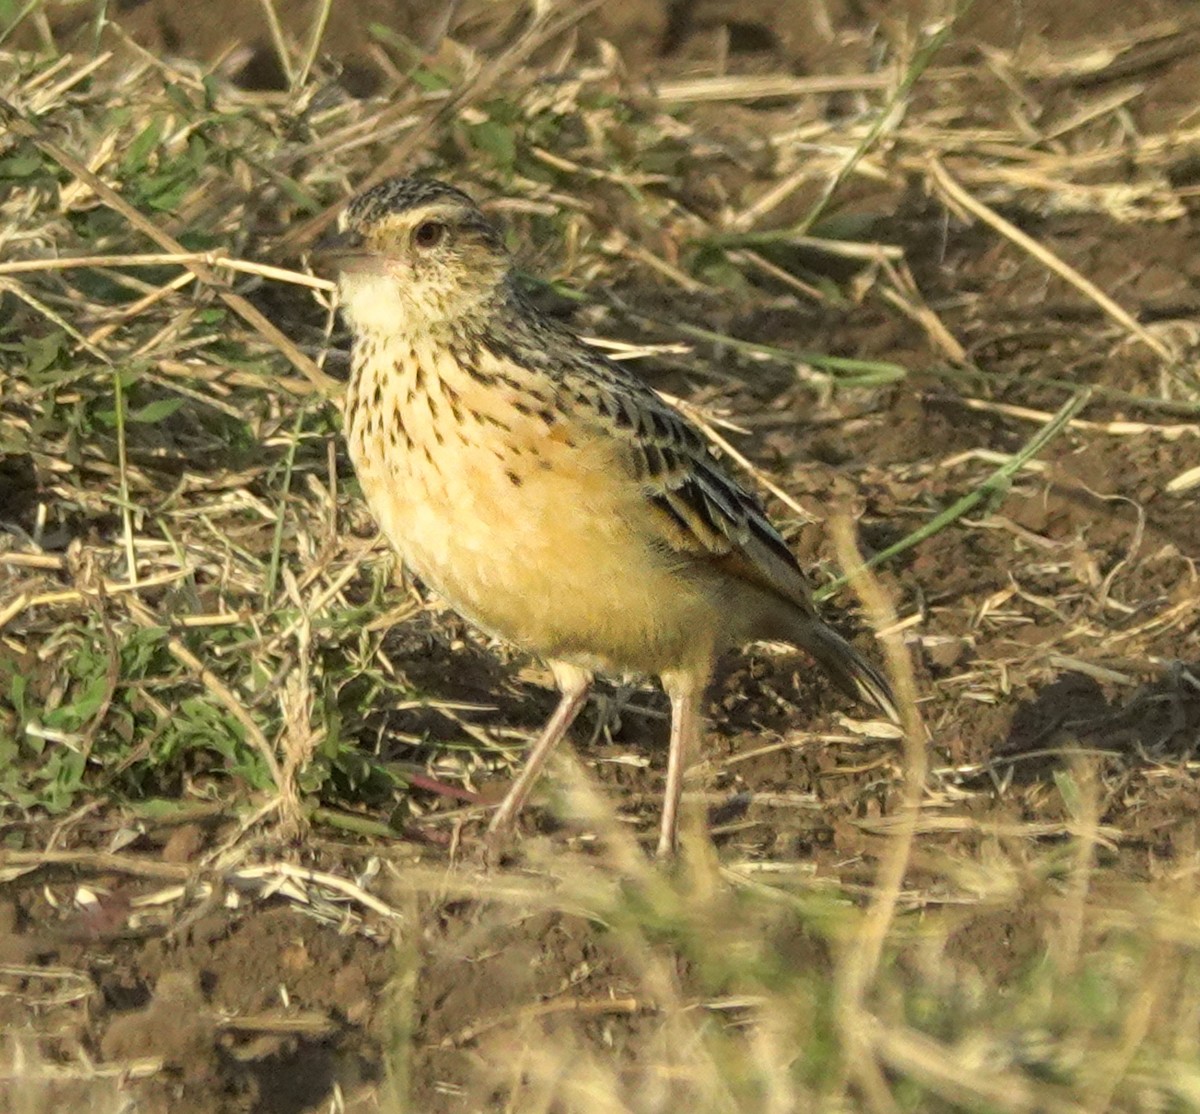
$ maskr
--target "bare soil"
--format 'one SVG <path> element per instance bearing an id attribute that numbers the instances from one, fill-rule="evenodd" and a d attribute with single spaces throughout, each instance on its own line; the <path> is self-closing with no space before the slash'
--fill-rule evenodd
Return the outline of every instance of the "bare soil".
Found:
<path id="1" fill-rule="evenodd" d="M 416 1030 L 417 1061 L 408 1066 L 418 1110 L 481 1110 L 489 1097 L 472 1089 L 488 1019 L 512 1016 L 571 987 L 593 1000 L 623 1001 L 633 980 L 618 954 L 582 919 L 395 892 L 405 909 L 418 978 L 396 989 L 396 953 L 375 913 L 360 908 L 344 932 L 287 894 L 250 893 L 234 908 L 220 895 L 186 923 L 129 925 L 128 910 L 186 875 L 186 866 L 234 834 L 201 815 L 175 828 L 151 827 L 121 849 L 147 863 L 143 878 L 86 857 L 9 881 L 0 910 L 0 960 L 87 974 L 78 996 L 49 975 L 34 1017 L 25 998 L 0 996 L 0 1027 L 34 1026 L 90 1050 L 96 1060 L 159 1058 L 166 1068 L 133 1085 L 147 1110 L 291 1113 L 324 1108 L 336 1083 L 351 1109 L 375 1109 L 398 1009 Z M 1004 501 L 926 543 L 883 574 L 902 614 L 921 613 L 920 638 L 912 641 L 940 785 L 970 791 L 945 813 L 965 820 L 956 830 L 925 836 L 930 847 L 971 843 L 971 818 L 1062 820 L 1046 785 L 1069 743 L 1091 752 L 1107 787 L 1102 823 L 1122 833 L 1108 864 L 1117 878 L 1144 879 L 1196 845 L 1200 692 L 1174 662 L 1200 664 L 1195 558 L 1200 554 L 1200 515 L 1195 492 L 1170 493 L 1168 482 L 1200 462 L 1197 436 L 1166 429 L 1180 419 L 1110 404 L 1088 409 L 1090 423 L 1129 419 L 1160 428 L 1134 436 L 1083 424 L 1052 444 L 1041 470 L 1022 472 Z M 1037 425 L 1002 403 L 1053 412 L 1067 395 L 1030 398 L 1022 373 L 1159 395 L 1154 363 L 1080 295 L 1011 244 L 943 217 L 917 194 L 861 200 L 888 213 L 875 238 L 901 244 L 926 300 L 992 378 L 961 387 L 920 371 L 944 360 L 924 329 L 875 300 L 843 309 L 786 303 L 768 289 L 759 310 L 689 306 L 687 319 L 716 321 L 736 334 L 836 354 L 894 360 L 916 370 L 904 383 L 864 396 L 860 414 L 813 406 L 811 389 L 760 363 L 730 409 L 754 435 L 738 443 L 818 517 L 850 507 L 870 548 L 881 549 L 969 488 L 987 465 L 963 453 L 1015 451 Z M 848 708 L 800 658 L 762 652 L 731 660 L 713 686 L 706 756 L 718 847 L 729 857 L 798 859 L 841 883 L 870 880 L 877 841 L 897 797 L 895 744 L 853 738 L 842 719 Z M 1180 220 L 1130 225 L 1092 215 L 1011 216 L 1145 323 L 1189 344 L 1200 295 L 1200 225 L 1194 210 Z M 620 4 L 638 15 L 594 27 L 638 65 L 686 71 L 728 45 L 743 64 L 824 73 L 841 60 L 796 30 L 812 17 L 809 4 Z M 529 663 L 501 660 L 451 616 L 424 613 L 393 634 L 392 658 L 422 692 L 495 706 L 497 721 L 534 732 L 554 702 Z M 976 5 L 950 50 L 958 61 L 977 64 L 986 43 L 1052 53 L 1191 9 L 1184 0 Z M 577 733 L 585 762 L 631 823 L 652 829 L 662 772 L 665 703 L 646 690 L 609 722 L 593 707 Z M 258 5 L 208 5 L 203 22 L 176 0 L 146 0 L 117 15 L 150 49 L 215 54 L 237 40 L 266 58 Z M 982 909 L 963 918 L 956 958 L 984 969 L 1018 971 L 1044 943 L 1019 914 Z M 1130 125 L 1158 130 L 1194 111 L 1200 50 L 1146 64 Z M 313 869 L 357 873 L 376 855 L 387 865 L 444 863 L 450 851 L 434 840 L 389 846 L 310 839 L 297 850 Z M 367 74 L 364 24 L 387 17 L 420 41 L 426 5 L 376 0 L 330 28 L 329 47 Z M 596 1012 L 595 1039 L 635 1059 L 642 1023 L 635 1006 Z M 923 4 L 825 4 L 841 23 L 922 16 Z M 59 833 L 71 847 L 107 848 L 118 832 L 85 815 Z M 418 712 L 380 712 L 384 731 L 451 733 L 453 725 Z M 661 365 L 654 384 L 678 394 L 695 394 L 691 368 Z M 813 524 L 793 539 L 807 560 L 832 557 L 823 529 Z M 309 1031 L 290 1031 L 279 1020 L 284 1001 L 312 1014 Z M 573 839 L 533 812 L 526 821 L 530 839 Z M 97 895 L 90 918 L 66 911 L 76 883 Z M 820 962 L 821 944 L 801 937 L 787 943 L 799 962 Z"/>

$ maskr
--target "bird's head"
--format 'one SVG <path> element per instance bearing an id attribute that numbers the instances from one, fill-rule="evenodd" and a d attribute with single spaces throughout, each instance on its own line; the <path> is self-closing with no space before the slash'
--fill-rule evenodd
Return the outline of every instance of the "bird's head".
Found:
<path id="1" fill-rule="evenodd" d="M 499 232 L 466 193 L 436 180 L 394 178 L 356 197 L 341 213 L 337 232 L 317 245 L 314 252 L 320 263 L 336 274 L 344 312 L 355 331 L 388 335 L 460 321 L 496 295 L 507 279 L 511 263 Z"/>

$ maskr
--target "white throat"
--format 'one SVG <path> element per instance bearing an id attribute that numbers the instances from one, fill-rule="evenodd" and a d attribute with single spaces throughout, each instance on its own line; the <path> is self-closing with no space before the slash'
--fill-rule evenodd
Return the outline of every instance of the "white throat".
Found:
<path id="1" fill-rule="evenodd" d="M 413 323 L 413 305 L 403 293 L 396 277 L 387 274 L 363 272 L 342 272 L 339 283 L 341 308 L 354 332 L 372 334 L 385 337 L 406 334 Z"/>

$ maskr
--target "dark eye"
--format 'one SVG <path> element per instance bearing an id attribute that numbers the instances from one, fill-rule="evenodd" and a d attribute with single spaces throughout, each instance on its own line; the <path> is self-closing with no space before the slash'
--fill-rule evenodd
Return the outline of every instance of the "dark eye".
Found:
<path id="1" fill-rule="evenodd" d="M 417 225 L 414 230 L 412 236 L 413 243 L 420 249 L 430 249 L 437 246 L 445 239 L 448 232 L 447 226 L 443 223 L 435 221 L 426 221 Z"/>

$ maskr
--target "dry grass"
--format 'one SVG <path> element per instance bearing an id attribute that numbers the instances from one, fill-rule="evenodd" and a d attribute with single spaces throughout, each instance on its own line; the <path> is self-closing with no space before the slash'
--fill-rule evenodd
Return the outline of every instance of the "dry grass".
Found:
<path id="1" fill-rule="evenodd" d="M 1048 466 L 1037 458 L 1059 436 L 1168 445 L 1195 441 L 1200 409 L 1185 333 L 1152 326 L 1009 217 L 1076 213 L 1136 227 L 1181 218 L 1194 188 L 1173 184 L 1171 167 L 1200 153 L 1200 128 L 1140 135 L 1123 114 L 1138 89 L 1103 79 L 1194 34 L 1190 26 L 1160 25 L 1104 51 L 988 55 L 985 66 L 954 66 L 937 54 L 951 23 L 914 42 L 895 37 L 883 69 L 840 77 L 717 74 L 639 85 L 610 52 L 573 50 L 572 30 L 588 6 L 507 4 L 523 24 L 508 48 L 483 54 L 450 33 L 431 56 L 377 42 L 392 80 L 370 101 L 346 97 L 319 60 L 320 18 L 285 66 L 290 92 L 248 94 L 186 63 L 139 53 L 112 30 L 96 57 L 0 55 L 0 445 L 0 784 L 7 833 L 0 882 L 27 882 L 49 867 L 142 879 L 133 926 L 166 932 L 228 894 L 290 901 L 342 932 L 398 941 L 389 1105 L 400 1110 L 423 1087 L 414 1013 L 426 971 L 413 928 L 428 907 L 467 897 L 479 907 L 474 946 L 486 952 L 490 930 L 543 912 L 589 926 L 624 978 L 474 1019 L 438 1047 L 475 1049 L 470 1109 L 595 1111 L 990 1110 L 1019 1112 L 1200 1109 L 1194 858 L 1158 865 L 1139 881 L 1112 867 L 1124 833 L 1103 819 L 1113 804 L 1194 782 L 1197 764 L 1152 752 L 1133 762 L 1068 722 L 1039 752 L 997 757 L 951 742 L 963 707 L 1011 703 L 1013 690 L 1070 669 L 1127 692 L 1194 646 L 1199 597 L 1178 553 L 1155 556 L 1176 571 L 1169 604 L 1146 612 L 1117 589 L 1141 551 L 1141 524 L 1125 559 L 1078 572 L 1088 553 L 1047 544 L 1003 515 L 1003 494 Z M 450 634 L 478 663 L 483 643 L 403 584 L 358 500 L 340 450 L 336 396 L 342 358 L 327 285 L 300 271 L 299 253 L 353 189 L 402 169 L 435 172 L 494 200 L 548 297 L 588 303 L 587 331 L 619 333 L 691 392 L 681 403 L 775 495 L 795 525 L 809 514 L 788 471 L 775 473 L 738 433 L 747 389 L 763 368 L 784 369 L 818 415 L 846 420 L 919 370 L 964 412 L 985 413 L 1027 436 L 864 474 L 879 487 L 911 492 L 955 476 L 959 502 L 920 505 L 919 523 L 876 555 L 904 600 L 898 620 L 868 577 L 868 613 L 889 641 L 894 672 L 948 641 L 1055 620 L 1056 640 L 922 677 L 929 705 L 906 698 L 907 761 L 879 748 L 854 821 L 869 851 L 859 881 L 823 881 L 792 859 L 720 855 L 695 831 L 677 873 L 660 872 L 573 762 L 561 769 L 561 810 L 596 839 L 568 850 L 531 839 L 521 869 L 494 875 L 369 857 L 418 826 L 452 852 L 480 818 L 476 780 L 516 762 L 523 733 L 508 689 L 494 707 L 450 702 L 410 682 L 393 628 Z M 896 194 L 917 179 L 931 202 L 1009 244 L 1082 295 L 1109 324 L 1109 350 L 1143 349 L 1153 368 L 1146 391 L 976 367 L 942 306 L 929 304 L 898 246 L 848 235 L 855 197 Z M 820 306 L 861 302 L 912 322 L 936 357 L 927 368 L 825 355 L 733 333 L 739 314 L 784 298 Z M 1021 532 L 1028 564 L 974 609 L 964 635 L 949 604 L 925 607 L 889 563 L 939 533 Z M 959 934 L 981 917 L 1019 914 L 1036 959 L 1014 973 L 983 970 L 958 957 Z M 171 864 L 124 849 L 120 831 L 180 823 L 207 811 L 231 821 L 198 861 Z M 139 1069 L 93 1063 L 60 1034 L 50 1055 L 13 1043 L 1 1069 L 26 1081 Z M 302 867 L 294 836 L 363 839 L 327 870 Z M 48 974 L 27 962 L 0 967 L 5 992 L 36 1007 Z M 1039 103 L 1038 90 L 1096 85 L 1098 92 L 1066 119 Z M 1144 698 L 1194 707 L 1198 682 L 1182 667 Z M 1066 756 L 1047 781 L 1013 790 L 1014 767 L 1045 755 Z M 381 710 L 416 711 L 450 729 L 406 737 Z M 842 286 L 801 260 L 801 249 L 855 264 Z M 836 91 L 854 99 L 850 114 L 815 112 L 813 98 Z M 122 818 L 103 844 L 88 825 L 101 813 Z M 1186 494 L 1198 470 L 1180 467 L 1166 488 Z M 836 738 L 852 747 L 866 729 L 847 720 Z M 711 114 L 714 102 L 736 113 L 736 130 Z"/>

